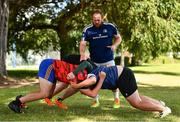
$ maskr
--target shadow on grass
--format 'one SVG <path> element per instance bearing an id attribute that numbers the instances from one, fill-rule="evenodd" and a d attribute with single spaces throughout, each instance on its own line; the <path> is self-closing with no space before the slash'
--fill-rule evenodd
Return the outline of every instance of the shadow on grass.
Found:
<path id="1" fill-rule="evenodd" d="M 23 78 L 30 77 L 37 77 L 37 75 L 38 71 L 36 70 L 8 70 L 7 73 L 8 71 L 8 76 L 13 77 Z"/>
<path id="2" fill-rule="evenodd" d="M 180 73 L 167 72 L 159 71 L 160 72 L 156 71 L 155 72 L 149 71 L 145 71 L 141 70 L 143 71 L 140 70 L 136 71 L 138 70 L 133 70 L 134 73 L 139 73 L 143 74 L 141 73 L 146 74 L 158 74 L 169 75 L 176 76 L 180 76 Z"/>
<path id="3" fill-rule="evenodd" d="M 121 103 L 122 107 L 118 109 L 114 109 L 112 108 L 113 98 L 112 92 L 109 90 L 101 90 L 100 93 L 100 100 L 101 106 L 93 109 L 89 107 L 92 100 L 80 94 L 77 94 L 71 97 L 64 101 L 69 107 L 69 109 L 68 110 L 64 110 L 60 109 L 56 106 L 50 107 L 42 103 L 37 102 L 39 101 L 28 103 L 29 109 L 26 110 L 24 114 L 16 114 L 8 109 L 7 107 L 7 103 L 5 102 L 1 102 L 0 106 L 1 110 L 0 111 L 1 115 L 0 120 L 7 121 L 11 121 L 9 120 L 16 121 L 71 121 L 107 121 L 149 121 L 147 120 L 154 121 L 160 121 L 159 117 L 155 119 L 153 114 L 149 112 L 145 112 L 132 108 L 125 100 L 121 94 Z M 161 121 L 173 121 L 179 118 L 180 114 L 179 112 L 180 110 L 180 105 L 178 104 L 180 100 L 180 96 L 179 95 L 180 91 L 180 87 L 164 87 L 146 84 L 139 84 L 144 86 L 141 86 L 138 88 L 139 93 L 159 100 L 163 100 L 172 110 L 173 113 L 165 118 L 161 119 Z M 22 93 L 28 89 L 28 91 L 32 90 L 32 86 L 30 87 L 23 87 L 19 89 L 15 88 L 11 89 L 1 90 L 1 97 L 3 97 L 7 101 L 14 96 L 14 97 L 20 92 Z M 3 93 L 4 90 L 7 91 Z M 16 91 L 17 92 L 12 92 L 12 91 Z M 7 92 L 9 91 L 10 93 Z"/>

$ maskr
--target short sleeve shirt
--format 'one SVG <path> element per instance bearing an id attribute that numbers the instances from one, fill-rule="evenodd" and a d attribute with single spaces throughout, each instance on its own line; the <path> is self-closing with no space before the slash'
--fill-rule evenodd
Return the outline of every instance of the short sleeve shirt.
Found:
<path id="1" fill-rule="evenodd" d="M 88 26 L 84 29 L 82 37 L 82 41 L 87 41 L 89 42 L 89 46 L 90 56 L 91 60 L 97 63 L 104 63 L 114 59 L 113 51 L 109 48 L 107 48 L 107 46 L 111 46 L 113 42 L 113 38 L 119 34 L 117 29 L 116 26 L 111 23 L 102 23 L 102 25 L 98 28 L 92 25 Z"/>
<path id="2" fill-rule="evenodd" d="M 55 75 L 56 79 L 60 81 L 65 83 L 69 83 L 70 80 L 67 79 L 67 74 L 74 71 L 78 66 L 79 65 L 72 64 L 59 60 L 54 60 L 53 62 L 54 72 L 55 70 Z M 86 79 L 87 76 L 87 72 L 84 68 L 84 70 L 78 73 L 72 81 L 75 82 L 82 81 Z"/>
<path id="3" fill-rule="evenodd" d="M 109 89 L 113 90 L 117 88 L 117 86 L 116 82 L 118 79 L 118 71 L 116 66 L 107 67 L 105 66 L 102 66 L 98 67 L 89 74 L 88 73 L 88 77 L 92 77 L 92 76 L 96 77 L 98 83 L 99 79 L 99 73 L 102 71 L 106 73 L 106 77 L 104 81 L 103 80 L 103 84 L 101 88 L 102 89 Z"/>

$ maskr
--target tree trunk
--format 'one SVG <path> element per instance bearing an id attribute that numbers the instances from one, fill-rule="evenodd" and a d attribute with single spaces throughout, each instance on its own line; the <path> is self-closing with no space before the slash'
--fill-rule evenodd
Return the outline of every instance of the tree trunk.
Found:
<path id="1" fill-rule="evenodd" d="M 68 37 L 68 31 L 70 30 L 67 30 L 66 25 L 63 23 L 59 23 L 57 32 L 60 39 L 60 42 L 59 43 L 61 48 L 60 51 L 61 57 L 60 55 L 61 58 L 70 53 L 72 49 L 69 48 L 71 47 L 67 44 L 69 44 Z M 66 21 L 65 19 L 64 21 Z"/>
<path id="2" fill-rule="evenodd" d="M 9 9 L 9 5 L 8 0 L 1 0 L 0 3 L 0 75 L 3 76 L 7 76 L 6 65 L 6 60 L 7 44 L 7 39 L 8 29 L 8 25 Z"/>

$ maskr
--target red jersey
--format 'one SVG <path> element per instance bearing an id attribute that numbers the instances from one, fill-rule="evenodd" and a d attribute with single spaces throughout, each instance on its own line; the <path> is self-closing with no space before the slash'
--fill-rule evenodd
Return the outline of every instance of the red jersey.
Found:
<path id="1" fill-rule="evenodd" d="M 69 74 L 69 73 L 74 71 L 78 66 L 79 65 L 72 64 L 59 60 L 54 60 L 53 65 L 55 71 L 55 75 L 56 79 L 60 81 L 65 83 L 69 83 L 69 81 L 71 81 L 75 82 L 85 80 L 87 76 L 87 71 L 85 70 L 82 71 L 77 74 L 73 80 L 68 80 L 67 78 L 67 74 Z"/>

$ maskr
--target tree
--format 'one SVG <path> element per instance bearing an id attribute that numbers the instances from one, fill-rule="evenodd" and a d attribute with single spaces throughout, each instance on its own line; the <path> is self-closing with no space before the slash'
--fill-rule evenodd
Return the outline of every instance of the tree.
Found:
<path id="1" fill-rule="evenodd" d="M 5 14 L 8 19 L 8 14 L 5 10 L 9 11 L 8 7 L 4 7 L 4 5 L 10 5 L 9 31 L 8 36 L 8 51 L 15 50 L 12 46 L 15 42 L 16 46 L 16 50 L 22 55 L 22 57 L 26 58 L 27 52 L 30 49 L 34 49 L 35 52 L 38 52 L 46 50 L 45 46 L 49 46 L 49 44 L 53 44 L 54 48 L 59 49 L 57 45 L 57 41 L 59 41 L 60 46 L 62 54 L 66 54 L 72 50 L 72 46 L 74 47 L 73 43 L 69 43 L 71 39 L 77 38 L 78 33 L 72 30 L 74 27 L 80 27 L 77 21 L 78 21 L 77 17 L 80 12 L 80 15 L 87 13 L 82 10 L 89 6 L 96 6 L 97 2 L 101 4 L 101 0 L 98 0 L 94 2 L 89 0 L 37 0 L 9 0 L 10 4 L 7 4 L 8 0 L 4 0 L 0 2 L 2 7 L 1 10 L 1 19 Z M 7 40 L 1 41 L 3 47 L 1 53 L 2 60 L 1 65 L 1 69 L 3 69 L 2 74 L 6 75 L 5 61 L 6 47 Z M 7 31 L 2 30 L 2 29 L 7 28 L 7 24 L 7 20 L 0 23 L 6 23 L 6 24 L 1 24 L 5 26 L 1 28 L 1 35 L 5 38 L 7 38 Z M 57 35 L 53 32 L 56 31 L 60 39 L 57 39 L 56 36 L 51 35 Z M 57 14 L 57 8 L 61 10 Z M 75 26 L 71 22 L 71 20 L 74 21 Z M 28 15 L 33 17 L 27 17 L 27 14 L 30 14 Z M 68 33 L 72 31 L 72 34 Z M 21 48 L 20 45 L 24 45 Z M 43 35 L 43 39 L 41 38 Z M 86 18 L 83 19 L 86 20 Z M 68 45 L 71 44 L 71 46 Z M 77 51 L 77 46 L 76 49 Z"/>
<path id="2" fill-rule="evenodd" d="M 9 5 L 8 0 L 1 0 L 0 3 L 0 75 L 5 76 L 7 75 L 6 68 L 6 55 L 7 43 L 7 39 L 8 23 L 9 9 Z"/>
<path id="3" fill-rule="evenodd" d="M 16 17 L 16 15 L 18 15 L 19 10 L 23 8 L 27 8 L 31 6 L 37 5 L 37 6 L 41 4 L 39 3 L 46 2 L 46 0 L 41 0 L 35 1 L 37 0 L 31 0 L 29 3 L 29 0 L 1 0 L 0 3 L 0 75 L 5 76 L 7 75 L 6 66 L 6 60 L 7 44 L 7 39 L 8 27 L 9 11 L 9 5 L 11 9 L 10 14 L 13 16 L 10 16 L 12 20 L 13 21 Z M 54 1 L 56 0 L 52 0 Z"/>
<path id="4" fill-rule="evenodd" d="M 61 50 L 61 54 L 64 55 L 73 52 L 78 52 L 78 45 L 82 31 L 82 30 L 85 25 L 90 23 L 90 13 L 92 9 L 97 8 L 101 8 L 105 14 L 107 12 L 107 19 L 112 22 L 116 23 L 123 38 L 123 49 L 133 53 L 134 58 L 134 64 L 138 64 L 139 61 L 145 62 L 152 58 L 154 58 L 163 53 L 171 50 L 175 51 L 179 50 L 179 16 L 179 2 L 175 0 L 131 0 L 98 0 L 94 1 L 88 0 L 50 0 L 46 1 L 42 0 L 37 1 L 33 0 L 30 4 L 27 0 L 23 1 L 19 0 L 21 4 L 20 5 L 17 1 L 14 6 L 19 6 L 15 9 L 13 6 L 13 11 L 10 20 L 8 51 L 12 50 L 11 46 L 14 42 L 13 39 L 16 38 L 16 42 L 19 51 L 25 58 L 28 49 L 34 49 L 36 53 L 42 52 L 46 50 L 47 45 L 52 44 L 55 50 Z M 59 36 L 59 39 L 55 38 L 53 40 L 53 35 Z M 21 47 L 20 44 L 24 43 L 26 46 Z M 46 34 L 42 40 L 40 35 L 45 35 Z M 42 47 L 38 46 L 40 43 Z M 33 36 L 33 39 L 29 38 Z"/>
<path id="5" fill-rule="evenodd" d="M 179 22 L 180 5 L 178 1 L 174 0 L 135 0 L 137 1 L 131 0 L 120 0 L 118 1 L 112 2 L 109 9 L 109 13 L 108 19 L 113 20 L 118 26 L 123 37 L 124 48 L 130 52 L 133 53 L 133 64 L 135 65 L 140 63 L 141 62 L 145 62 L 152 58 L 156 58 L 157 57 L 161 54 L 170 51 L 175 51 L 180 50 L 180 43 L 179 38 L 180 40 L 179 31 L 180 27 Z"/>
<path id="6" fill-rule="evenodd" d="M 22 44 L 22 41 L 26 42 L 26 48 L 25 50 L 19 49 L 18 48 L 25 48 L 25 47 L 20 47 L 17 46 L 17 51 L 19 52 L 24 58 L 27 53 L 28 49 L 31 49 L 32 45 L 31 44 L 37 45 L 39 42 L 38 38 L 36 38 L 36 42 L 34 41 L 27 41 L 27 42 L 24 40 L 24 36 L 28 34 L 30 31 L 32 38 L 35 30 L 38 30 L 39 35 L 41 35 L 41 30 L 50 29 L 56 32 L 59 38 L 58 40 L 59 42 L 58 44 L 57 41 L 51 43 L 56 44 L 56 45 L 54 49 L 57 50 L 61 49 L 61 55 L 63 55 L 74 52 L 77 52 L 79 48 L 73 45 L 77 45 L 78 41 L 72 39 L 77 39 L 78 37 L 80 41 L 79 37 L 81 33 L 78 33 L 83 30 L 84 25 L 87 21 L 87 18 L 90 18 L 89 14 L 87 15 L 87 11 L 89 11 L 89 6 L 96 6 L 97 3 L 101 3 L 101 1 L 96 1 L 94 2 L 89 0 L 83 1 L 71 0 L 61 1 L 57 1 L 59 0 L 51 2 L 51 4 L 48 2 L 41 3 L 41 5 L 31 6 L 27 8 L 21 8 L 18 12 L 14 12 L 12 13 L 16 13 L 13 17 L 10 22 L 11 24 L 9 28 L 10 32 L 9 31 L 9 36 L 8 51 L 12 50 L 12 46 L 11 46 L 14 42 L 15 39 L 16 41 L 16 45 Z M 36 51 L 36 52 L 40 52 L 45 51 L 45 48 L 39 49 L 39 47 Z M 48 39 L 44 39 L 45 44 L 46 43 L 50 43 Z M 84 17 L 85 15 L 88 16 L 89 17 Z M 36 34 L 35 37 L 37 37 Z M 26 16 L 29 15 L 31 16 Z"/>

